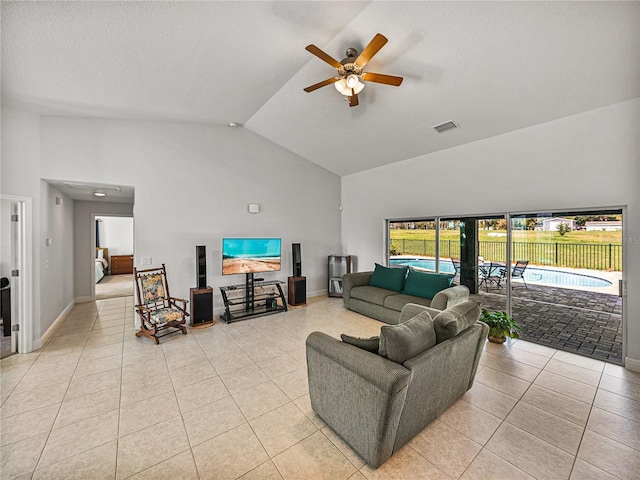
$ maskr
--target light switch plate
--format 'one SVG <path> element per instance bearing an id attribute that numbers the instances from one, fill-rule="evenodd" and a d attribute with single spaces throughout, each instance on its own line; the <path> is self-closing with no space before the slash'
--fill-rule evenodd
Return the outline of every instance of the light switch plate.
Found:
<path id="1" fill-rule="evenodd" d="M 142 257 L 141 262 L 142 265 L 151 265 L 152 263 L 152 257 Z"/>

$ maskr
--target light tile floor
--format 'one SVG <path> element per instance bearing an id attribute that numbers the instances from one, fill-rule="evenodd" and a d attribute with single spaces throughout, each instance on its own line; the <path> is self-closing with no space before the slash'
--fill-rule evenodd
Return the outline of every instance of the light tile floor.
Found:
<path id="1" fill-rule="evenodd" d="M 285 313 L 229 324 L 218 322 L 214 327 L 165 338 L 159 347 L 134 335 L 132 296 L 77 305 L 42 350 L 1 360 L 1 479 L 10 479 L 272 479 L 532 479 L 640 479 L 640 375 L 603 362 L 520 341 L 501 346 L 487 344 L 474 387 L 377 470 L 370 469 L 310 408 L 305 369 L 305 337 L 317 329 L 338 337 L 340 333 L 367 336 L 379 333 L 380 323 L 344 309 L 340 299 L 311 299 L 308 306 Z"/>

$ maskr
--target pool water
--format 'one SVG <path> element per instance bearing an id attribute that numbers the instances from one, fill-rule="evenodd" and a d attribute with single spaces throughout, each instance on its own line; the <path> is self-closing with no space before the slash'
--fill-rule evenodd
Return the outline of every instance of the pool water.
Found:
<path id="1" fill-rule="evenodd" d="M 524 279 L 527 283 L 544 285 L 559 286 L 584 287 L 607 287 L 613 285 L 610 281 L 598 277 L 561 271 L 531 267 L 526 267 L 524 274 Z M 435 259 L 390 259 L 390 265 L 395 266 L 406 265 L 435 271 Z M 443 273 L 456 273 L 451 261 L 445 260 L 440 263 L 440 271 Z"/>

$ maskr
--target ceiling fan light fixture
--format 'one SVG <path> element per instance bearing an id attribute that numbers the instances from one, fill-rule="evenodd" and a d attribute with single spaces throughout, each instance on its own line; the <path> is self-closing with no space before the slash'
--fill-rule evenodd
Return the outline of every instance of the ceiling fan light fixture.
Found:
<path id="1" fill-rule="evenodd" d="M 347 81 L 343 78 L 334 83 L 334 85 L 337 91 L 343 95 L 349 95 L 347 86 L 346 82 Z"/>
<path id="2" fill-rule="evenodd" d="M 358 75 L 352 74 L 344 78 L 342 78 L 334 83 L 335 87 L 342 95 L 347 96 L 351 96 L 353 91 L 356 95 L 361 92 L 365 85 L 359 80 Z"/>
<path id="3" fill-rule="evenodd" d="M 346 77 L 346 84 L 349 89 L 354 89 L 359 82 L 358 77 L 354 74 L 352 74 Z"/>
<path id="4" fill-rule="evenodd" d="M 353 107 L 359 105 L 358 94 L 364 89 L 365 83 L 361 80 L 399 87 L 403 80 L 403 77 L 368 72 L 364 72 L 363 69 L 371 59 L 389 40 L 378 32 L 359 55 L 355 49 L 351 48 L 347 49 L 347 57 L 340 62 L 329 55 L 313 44 L 309 45 L 304 49 L 338 70 L 336 75 L 302 89 L 309 93 L 333 83 L 338 92 L 348 98 L 349 107 Z"/>

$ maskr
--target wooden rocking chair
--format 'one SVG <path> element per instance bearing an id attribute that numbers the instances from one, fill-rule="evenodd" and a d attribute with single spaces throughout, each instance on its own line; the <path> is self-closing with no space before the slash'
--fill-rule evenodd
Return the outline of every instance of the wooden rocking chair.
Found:
<path id="1" fill-rule="evenodd" d="M 134 269 L 134 275 L 136 279 L 136 290 L 138 302 L 135 308 L 141 319 L 140 331 L 136 332 L 136 336 L 145 336 L 151 338 L 155 344 L 159 344 L 160 337 L 181 331 L 184 335 L 188 334 L 185 325 L 186 319 L 189 315 L 186 311 L 187 300 L 170 296 L 166 275 L 165 263 L 160 268 L 141 270 Z"/>

